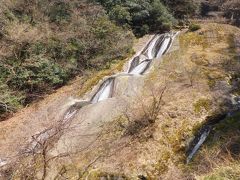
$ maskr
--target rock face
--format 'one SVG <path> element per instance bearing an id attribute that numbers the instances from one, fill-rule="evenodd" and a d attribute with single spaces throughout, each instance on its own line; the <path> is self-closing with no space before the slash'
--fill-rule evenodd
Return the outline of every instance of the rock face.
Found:
<path id="1" fill-rule="evenodd" d="M 0 161 L 2 178 L 24 179 L 28 178 L 37 179 L 78 179 L 123 178 L 135 179 L 140 178 L 161 179 L 175 179 L 182 179 L 186 176 L 178 167 L 184 160 L 184 150 L 192 136 L 196 127 L 205 122 L 206 117 L 220 108 L 224 110 L 230 108 L 229 104 L 234 87 L 229 82 L 230 73 L 239 73 L 240 63 L 234 59 L 237 45 L 233 43 L 240 33 L 239 29 L 228 25 L 210 24 L 203 24 L 202 29 L 196 32 L 181 32 L 172 43 L 167 34 L 165 44 L 163 39 L 150 37 L 160 47 L 171 47 L 167 53 L 166 49 L 161 51 L 155 51 L 155 45 L 150 54 L 144 47 L 149 41 L 145 41 L 141 49 L 125 68 L 125 73 L 103 79 L 92 91 L 84 96 L 88 101 L 84 101 L 74 98 L 69 98 L 71 93 L 58 92 L 45 103 L 40 103 L 36 110 L 31 107 L 8 121 L 2 123 L 0 127 Z M 132 73 L 136 67 L 141 66 L 141 62 L 150 59 L 153 53 L 155 57 L 146 71 L 135 71 L 139 74 Z M 106 96 L 99 95 L 107 86 L 111 87 Z M 113 77 L 115 82 L 106 80 Z M 92 104 L 91 98 L 97 95 Z M 165 55 L 161 56 L 165 51 Z M 114 83 L 114 87 L 110 84 Z"/>

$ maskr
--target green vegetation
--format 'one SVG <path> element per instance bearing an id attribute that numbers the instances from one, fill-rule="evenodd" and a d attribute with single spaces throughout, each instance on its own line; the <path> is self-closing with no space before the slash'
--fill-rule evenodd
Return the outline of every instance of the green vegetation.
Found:
<path id="1" fill-rule="evenodd" d="M 164 0 L 117 0 L 119 1 L 113 0 L 95 0 L 104 6 L 109 15 L 111 19 L 115 21 L 119 24 L 127 27 L 131 27 L 135 35 L 140 36 L 152 32 L 163 30 L 169 30 L 173 25 L 177 23 L 176 18 L 184 18 L 191 15 L 195 13 L 196 7 L 192 0 L 186 0 L 182 1 L 176 0 L 172 1 Z"/>
<path id="2" fill-rule="evenodd" d="M 192 16 L 193 15 L 199 11 L 199 8 L 200 6 L 198 1 L 190 0 L 162 0 L 166 6 L 170 9 L 170 11 L 174 16 L 175 17 L 179 19 L 185 19 Z"/>
<path id="3" fill-rule="evenodd" d="M 201 29 L 201 26 L 197 24 L 192 23 L 192 24 L 189 25 L 189 31 L 193 32 L 198 30 Z"/>
<path id="4" fill-rule="evenodd" d="M 195 113 L 200 113 L 203 109 L 207 111 L 209 111 L 211 106 L 211 101 L 208 99 L 199 99 L 194 105 L 194 109 Z"/>
<path id="5" fill-rule="evenodd" d="M 15 1 L 5 0 L 1 2 L 0 13 L 0 88 L 1 95 L 0 100 L 0 119 L 5 117 L 10 113 L 27 104 L 47 93 L 65 84 L 71 79 L 77 75 L 83 75 L 86 70 L 99 70 L 103 68 L 108 68 L 112 61 L 117 59 L 122 60 L 126 58 L 132 50 L 131 49 L 133 42 L 133 36 L 131 32 L 118 26 L 111 22 L 103 9 L 98 5 L 83 1 L 73 0 L 75 1 L 65 0 L 58 1 L 52 0 L 35 0 L 30 2 L 26 0 Z"/>
<path id="6" fill-rule="evenodd" d="M 201 179 L 206 180 L 237 180 L 240 175 L 240 165 L 236 163 L 237 164 L 228 165 L 230 166 L 216 168 L 212 174 L 211 172 L 211 174 L 201 178 Z"/>

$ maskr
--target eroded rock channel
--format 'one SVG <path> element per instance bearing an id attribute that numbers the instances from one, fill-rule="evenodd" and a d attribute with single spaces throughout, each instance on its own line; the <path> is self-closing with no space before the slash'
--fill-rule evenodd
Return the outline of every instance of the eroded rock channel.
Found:
<path id="1" fill-rule="evenodd" d="M 172 44 L 173 40 L 177 34 L 178 33 L 168 33 L 164 34 L 158 34 L 153 37 L 147 44 L 142 51 L 139 52 L 129 63 L 129 67 L 127 71 L 128 72 L 123 72 L 112 76 L 103 81 L 99 86 L 97 90 L 90 99 L 91 100 L 83 100 L 76 103 L 81 105 L 77 106 L 74 104 L 66 114 L 65 119 L 68 118 L 72 117 L 77 111 L 77 109 L 89 104 L 93 104 L 107 99 L 113 97 L 114 93 L 115 83 L 115 79 L 120 76 L 125 76 L 142 75 L 148 70 L 151 65 L 152 61 L 157 58 L 159 58 L 163 55 L 167 53 Z M 71 109 L 74 107 L 75 111 Z"/>

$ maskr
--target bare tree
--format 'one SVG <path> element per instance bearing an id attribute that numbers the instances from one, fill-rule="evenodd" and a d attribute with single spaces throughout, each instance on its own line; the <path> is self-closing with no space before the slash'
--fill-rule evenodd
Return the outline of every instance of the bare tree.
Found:
<path id="1" fill-rule="evenodd" d="M 198 66 L 194 64 L 194 65 L 189 66 L 191 65 L 187 66 L 189 67 L 184 67 L 184 71 L 185 75 L 187 78 L 189 82 L 189 86 L 191 87 L 195 85 L 194 84 L 197 79 L 199 75 L 199 68 Z"/>
<path id="2" fill-rule="evenodd" d="M 157 91 L 151 91 L 150 103 L 141 102 L 141 107 L 140 116 L 132 113 L 135 111 L 129 110 L 125 113 L 125 116 L 128 122 L 127 126 L 125 128 L 125 135 L 134 135 L 141 131 L 142 129 L 147 127 L 155 123 L 155 122 L 158 118 L 158 116 L 161 110 L 162 105 L 164 104 L 163 100 L 163 96 L 168 87 L 164 86 L 163 89 L 161 89 Z"/>

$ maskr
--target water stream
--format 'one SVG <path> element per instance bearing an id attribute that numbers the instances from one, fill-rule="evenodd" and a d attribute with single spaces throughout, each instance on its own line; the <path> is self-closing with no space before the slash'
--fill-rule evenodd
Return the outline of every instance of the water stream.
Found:
<path id="1" fill-rule="evenodd" d="M 200 148 L 207 139 L 210 133 L 215 126 L 219 123 L 225 120 L 230 117 L 234 117 L 235 115 L 235 114 L 239 113 L 239 110 L 232 112 L 230 112 L 225 114 L 221 114 L 217 116 L 213 117 L 208 117 L 206 121 L 207 123 L 200 128 L 200 129 L 193 140 L 190 144 L 190 146 L 188 150 L 187 151 L 187 163 L 189 163 Z"/>
<path id="2" fill-rule="evenodd" d="M 152 61 L 149 59 L 147 59 L 143 61 L 133 68 L 129 73 L 134 74 L 132 75 L 137 75 L 142 74 L 148 69 Z"/>
<path id="3" fill-rule="evenodd" d="M 206 140 L 209 134 L 212 129 L 212 126 L 209 125 L 204 127 L 199 131 L 199 133 L 194 139 L 192 143 L 193 144 L 194 144 L 192 148 L 192 149 L 189 150 L 187 158 L 187 163 L 188 163 L 192 160 L 193 156 L 194 156 L 201 146 Z"/>
<path id="4" fill-rule="evenodd" d="M 114 87 L 114 83 L 115 79 L 114 77 L 111 77 L 109 78 L 102 83 L 100 87 L 91 99 L 90 102 L 92 103 L 96 103 L 109 98 L 112 97 Z"/>
<path id="5" fill-rule="evenodd" d="M 128 72 L 129 74 L 140 75 L 144 73 L 150 66 L 150 65 L 155 58 L 159 58 L 166 53 L 171 46 L 175 34 L 171 34 L 168 33 L 160 35 L 155 35 L 152 39 L 147 45 L 144 49 L 138 56 L 134 57 L 130 64 L 130 66 Z"/>

